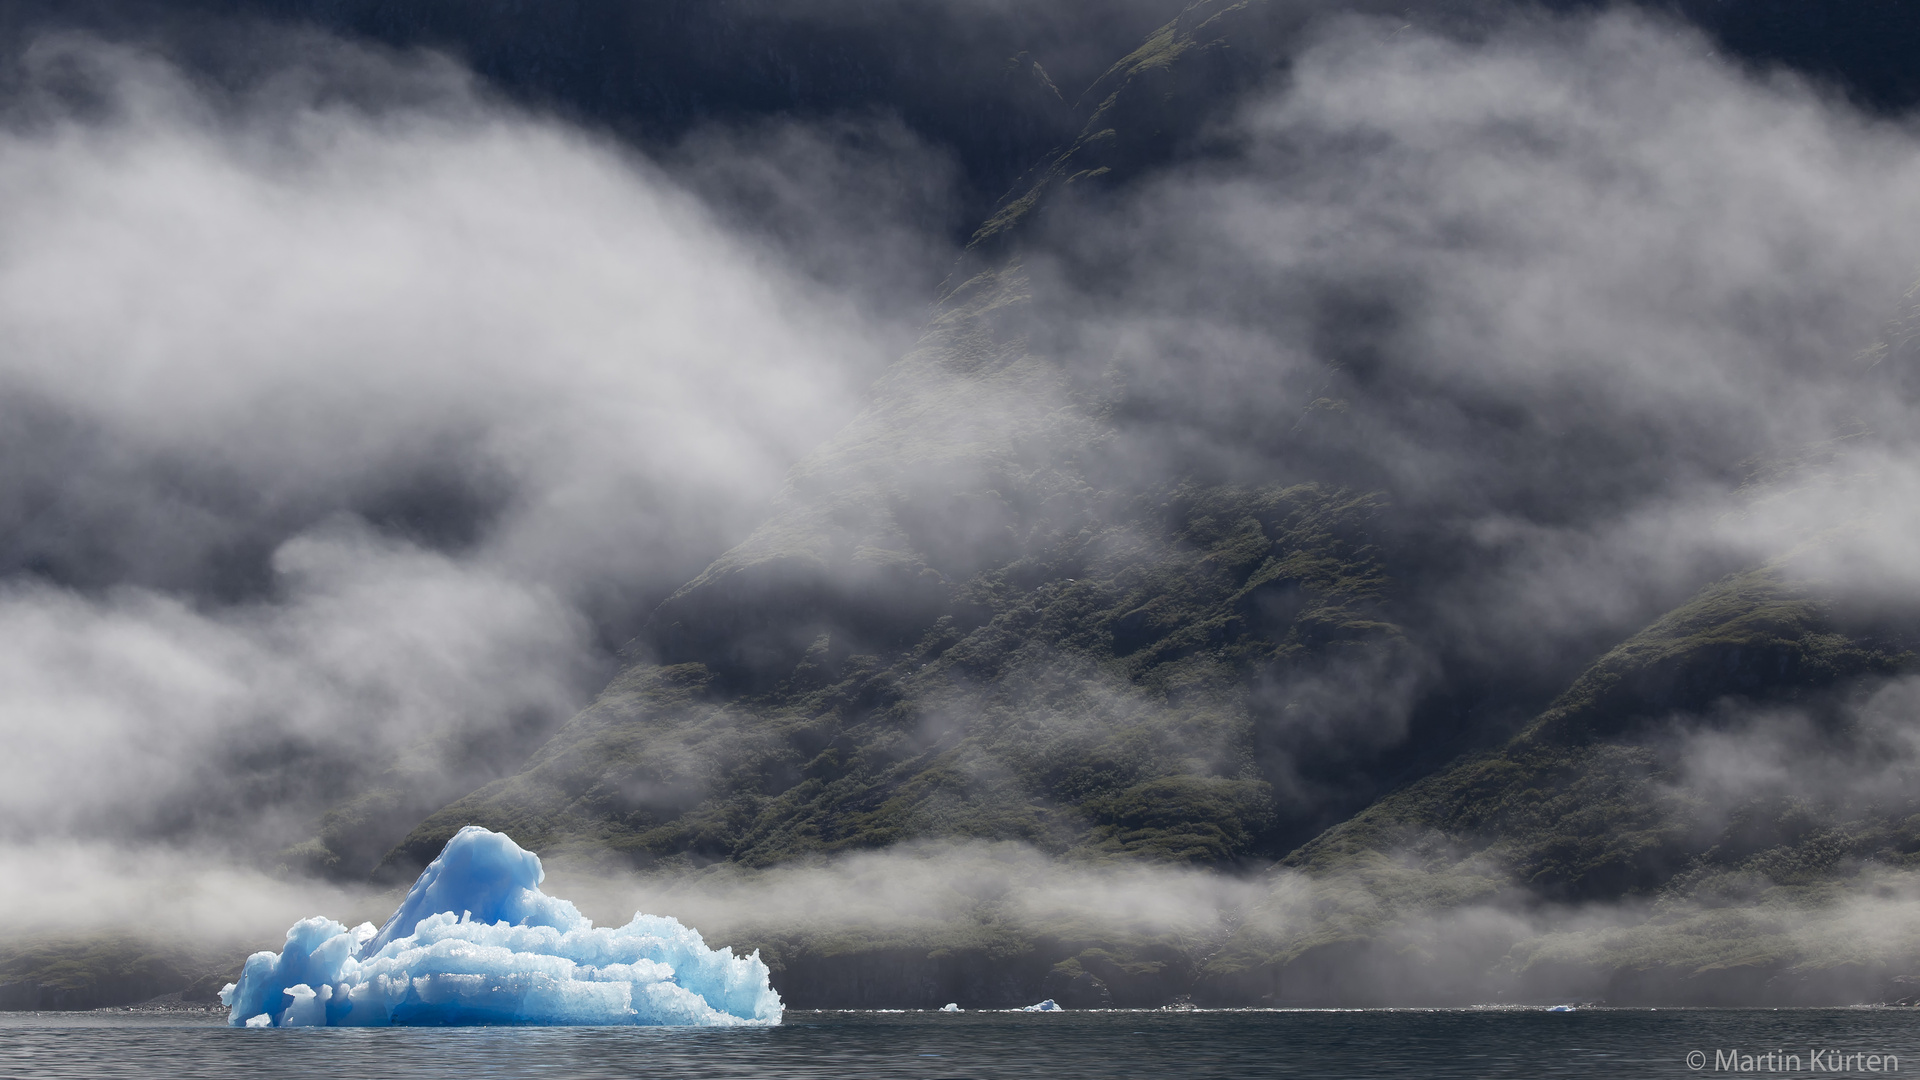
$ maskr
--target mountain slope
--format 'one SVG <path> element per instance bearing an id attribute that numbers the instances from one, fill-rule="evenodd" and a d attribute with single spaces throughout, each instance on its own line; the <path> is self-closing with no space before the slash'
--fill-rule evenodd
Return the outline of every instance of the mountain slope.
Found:
<path id="1" fill-rule="evenodd" d="M 1461 993 L 1603 998 L 1615 1003 L 1804 1004 L 1873 999 L 1920 958 L 1892 912 L 1881 916 L 1886 933 L 1862 938 L 1848 927 L 1877 901 L 1904 895 L 1920 862 L 1920 802 L 1908 729 L 1920 631 L 1915 612 L 1874 610 L 1827 583 L 1794 574 L 1790 560 L 1729 576 L 1602 656 L 1538 717 L 1504 746 L 1465 757 L 1387 796 L 1289 855 L 1264 921 L 1257 916 L 1199 977 L 1202 993 L 1220 1001 L 1304 999 L 1351 1004 L 1457 999 Z M 1273 906 L 1297 883 L 1297 873 L 1314 883 L 1316 908 L 1275 923 Z M 1451 954 L 1440 938 L 1477 929 L 1485 938 Z"/>
<path id="2" fill-rule="evenodd" d="M 1764 920 L 1704 930 L 1705 911 L 1745 904 L 1792 921 L 1906 866 L 1917 806 L 1881 774 L 1872 800 L 1717 780 L 1704 755 L 1733 741 L 1840 764 L 1874 757 L 1915 660 L 1911 612 L 1875 609 L 1787 557 L 1703 583 L 1691 598 L 1540 694 L 1519 675 L 1502 703 L 1449 655 L 1443 600 L 1458 553 L 1398 506 L 1402 496 L 1323 463 L 1366 434 L 1335 396 L 1288 416 L 1286 447 L 1322 442 L 1250 481 L 1200 469 L 1140 470 L 1118 437 L 1142 405 L 1114 375 L 1061 362 L 1048 328 L 1050 278 L 1025 261 L 1059 209 L 1120 196 L 1157 164 L 1207 156 L 1209 124 L 1242 88 L 1282 72 L 1294 11 L 1257 3 L 1201 3 L 1158 32 L 1089 91 L 1081 135 L 1031 173 L 980 231 L 924 340 L 881 381 L 861 418 L 798 467 L 768 522 L 661 605 L 623 673 L 523 769 L 434 813 L 386 858 L 391 874 L 425 861 L 462 824 L 483 823 L 543 851 L 672 871 L 716 862 L 757 868 L 909 841 L 1019 841 L 1080 863 L 1143 858 L 1232 869 L 1286 856 L 1270 895 L 1225 942 L 1015 928 L 986 944 L 933 937 L 818 938 L 775 925 L 756 930 L 804 1000 L 881 1002 L 870 966 L 949 972 L 940 956 L 1026 955 L 1033 969 L 993 998 L 1013 1002 L 1035 978 L 1081 985 L 1085 1000 L 1370 1001 L 1574 987 L 1669 1000 L 1733 992 L 1757 970 L 1800 979 L 1838 956 Z M 1469 959 L 1448 953 L 1448 917 L 1518 918 L 1541 905 L 1607 905 L 1616 939 L 1575 947 L 1555 935 L 1492 934 Z M 1366 390 L 1364 369 L 1338 359 L 1326 379 Z M 1504 717 L 1519 707 L 1534 717 L 1515 732 Z M 1692 956 L 1670 972 L 1647 957 Z"/>
<path id="3" fill-rule="evenodd" d="M 1032 277 L 1013 248 L 989 251 L 1005 223 L 985 227 L 975 245 L 976 274 L 950 291 L 923 341 L 874 388 L 870 405 L 846 431 L 795 469 L 772 518 L 657 610 L 638 662 L 518 776 L 491 786 L 431 817 L 395 853 L 417 862 L 465 820 L 486 821 L 528 843 L 597 838 L 634 853 L 761 861 L 920 836 L 1023 838 L 1055 850 L 1135 851 L 1221 862 L 1273 850 L 1275 765 L 1255 713 L 1288 707 L 1270 689 L 1298 671 L 1388 671 L 1398 648 L 1389 577 L 1370 536 L 1380 496 L 1315 484 L 1244 485 L 1176 475 L 1142 482 L 1108 453 L 1119 395 L 1061 365 L 1036 338 Z M 1271 60 L 1222 77 L 1216 55 L 1262 5 L 1214 4 L 1194 7 L 1100 82 L 1089 128 L 1148 130 L 1130 160 L 1154 160 L 1175 117 L 1190 126 Z M 1324 822 L 1294 819 L 1285 833 L 1303 837 Z M 1085 152 L 1089 135 L 1050 168 Z"/>

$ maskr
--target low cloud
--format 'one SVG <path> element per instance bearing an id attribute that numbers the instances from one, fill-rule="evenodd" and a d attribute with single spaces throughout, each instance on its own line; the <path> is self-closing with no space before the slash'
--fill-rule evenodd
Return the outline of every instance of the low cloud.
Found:
<path id="1" fill-rule="evenodd" d="M 880 289 L 941 251 L 916 230 L 943 196 L 939 159 L 893 127 L 782 128 L 694 140 L 667 166 L 493 99 L 457 66 L 429 54 L 387 54 L 316 37 L 302 63 L 218 90 L 146 52 L 52 34 L 26 46 L 0 141 L 0 383 L 9 430 L 0 486 L 0 637 L 12 672 L 0 697 L 7 740 L 5 819 L 14 835 L 213 837 L 270 848 L 309 833 L 317 810 L 390 767 L 443 801 L 519 762 L 537 737 L 589 698 L 645 612 L 757 521 L 791 463 L 853 414 L 865 385 L 899 345 L 897 294 Z M 863 209 L 889 254 L 863 266 L 851 241 L 798 266 L 768 231 L 687 186 L 695 180 L 752 175 L 759 152 L 808 166 L 783 175 L 779 204 L 795 217 L 851 173 L 898 160 L 932 165 L 922 197 Z"/>
<path id="2" fill-rule="evenodd" d="M 286 881 L 226 861 L 218 849 L 130 848 L 119 844 L 55 841 L 0 845 L 0 917 L 11 936 L 125 933 L 162 945 L 213 946 L 235 951 L 279 946 L 287 926 L 318 913 L 355 922 L 384 920 L 400 896 L 303 880 Z"/>
<path id="3" fill-rule="evenodd" d="M 1336 481 L 1388 493 L 1403 616 L 1445 680 L 1480 667 L 1511 683 L 1565 684 L 1570 670 L 1729 570 L 1798 553 L 1792 566 L 1858 592 L 1889 587 L 1908 597 L 1915 549 L 1905 510 L 1919 456 L 1903 331 L 1920 243 L 1920 144 L 1907 120 L 1868 117 L 1792 75 L 1729 65 L 1689 29 L 1622 10 L 1562 19 L 1517 11 L 1465 39 L 1363 17 L 1322 20 L 1283 75 L 1215 127 L 1200 158 L 1098 194 L 1062 193 L 1034 265 L 1041 324 L 1120 427 L 1104 449 L 1115 475 L 1267 482 Z"/>
<path id="4" fill-rule="evenodd" d="M 248 90 L 212 91 L 150 56 L 80 38 L 44 38 L 24 54 L 25 88 L 0 136 L 0 394 L 7 401 L 0 708 L 9 748 L 0 794 L 19 857 L 65 885 L 9 900 L 22 923 L 51 918 L 61 896 L 128 894 L 118 881 L 166 882 L 182 863 L 122 861 L 110 838 L 166 837 L 188 867 L 300 840 L 322 805 L 389 765 L 464 794 L 591 695 L 638 616 L 762 520 L 790 465 L 841 427 L 921 314 L 906 301 L 944 267 L 945 162 L 885 121 L 704 131 L 661 165 L 494 100 L 443 59 L 335 50 Z M 1613 14 L 1513 22 L 1471 42 L 1369 20 L 1335 21 L 1215 133 L 1217 154 L 1059 208 L 1034 243 L 1035 324 L 1117 424 L 1090 466 L 1142 486 L 1187 476 L 1235 482 L 1335 481 L 1388 492 L 1410 657 L 1395 672 L 1335 667 L 1288 693 L 1313 703 L 1299 736 L 1320 755 L 1377 755 L 1410 734 L 1421 695 L 1467 675 L 1547 688 L 1723 571 L 1770 558 L 1863 595 L 1913 596 L 1916 429 L 1908 392 L 1859 358 L 1901 314 L 1920 236 L 1920 146 L 1906 122 L 1869 119 L 1791 77 L 1737 70 L 1674 26 Z M 1011 925 L 1175 934 L 1213 949 L 1250 926 L 1284 945 L 1401 918 L 1386 940 L 1433 953 L 1434 986 L 1482 987 L 1548 953 L 1633 947 L 1655 903 L 1565 909 L 1470 893 L 1406 915 L 1387 884 L 1327 884 L 1288 870 L 1251 880 L 1150 865 L 1067 864 L 1012 845 L 931 845 L 788 868 L 634 877 L 561 867 L 552 890 L 613 921 L 635 906 L 683 916 L 718 937 L 795 920 L 917 931 L 986 910 Z M 1804 715 L 1781 713 L 1680 748 L 1691 781 L 1732 801 L 1805 777 L 1844 790 L 1854 758 L 1819 743 L 1831 770 L 1786 769 L 1818 736 Z M 1910 882 L 1893 872 L 1810 914 L 1767 914 L 1788 943 L 1830 941 L 1872 917 L 1914 922 Z M 1855 716 L 1876 762 L 1906 766 L 1910 687 L 1896 682 Z M 284 917 L 284 886 L 234 872 L 227 885 L 268 923 Z M 1092 678 L 1074 691 L 1130 709 L 1140 701 Z M 74 906 L 73 923 L 126 917 L 106 903 Z M 1678 898 L 1662 926 L 1712 915 Z M 1359 975 L 1385 987 L 1405 968 L 1382 964 Z M 373 904 L 341 892 L 305 906 Z M 960 549 L 954 567 L 999 565 Z"/>

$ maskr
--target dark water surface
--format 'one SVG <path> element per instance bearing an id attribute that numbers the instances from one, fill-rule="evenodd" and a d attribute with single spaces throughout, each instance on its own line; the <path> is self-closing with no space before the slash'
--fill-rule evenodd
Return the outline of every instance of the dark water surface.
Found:
<path id="1" fill-rule="evenodd" d="M 773 1078 L 1108 1077 L 1406 1077 L 1443 1078 L 1920 1075 L 1920 1011 L 1884 1009 L 1800 1010 L 1591 1010 L 1559 1015 L 1536 1010 L 976 1013 L 791 1013 L 781 1028 L 751 1030 L 548 1028 L 234 1030 L 197 1017 L 121 1013 L 0 1015 L 0 1076 L 11 1078 L 310 1077 L 328 1080 L 523 1077 Z M 1727 1069 L 1726 1052 L 1755 1056 Z"/>

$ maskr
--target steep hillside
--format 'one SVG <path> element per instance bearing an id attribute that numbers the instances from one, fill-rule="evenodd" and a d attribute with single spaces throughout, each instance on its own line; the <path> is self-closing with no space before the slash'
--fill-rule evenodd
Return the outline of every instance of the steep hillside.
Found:
<path id="1" fill-rule="evenodd" d="M 1499 751 L 1469 758 L 1387 797 L 1289 856 L 1293 865 L 1326 869 L 1368 852 L 1421 852 L 1414 864 L 1438 871 L 1459 862 L 1502 864 L 1517 881 L 1549 895 L 1602 900 L 1660 888 L 1676 875 L 1804 862 L 1820 816 L 1802 800 L 1745 802 L 1718 831 L 1710 827 L 1718 807 L 1684 772 L 1675 736 L 1696 724 L 1712 730 L 1716 711 L 1755 703 L 1808 712 L 1839 751 L 1863 731 L 1851 712 L 1894 677 L 1915 671 L 1916 622 L 1876 626 L 1851 625 L 1816 585 L 1791 580 L 1771 566 L 1725 579 L 1603 656 L 1535 721 Z M 1885 826 L 1903 821 L 1913 808 L 1902 802 L 1865 811 L 1878 824 L 1835 849 L 1833 834 L 1819 836 L 1824 860 L 1879 851 Z"/>
<path id="2" fill-rule="evenodd" d="M 1791 559 L 1725 578 L 1601 657 L 1524 730 L 1499 749 L 1469 755 L 1390 795 L 1293 852 L 1283 863 L 1273 905 L 1304 875 L 1317 892 L 1313 913 L 1251 922 L 1199 978 L 1216 1000 L 1311 1000 L 1356 1003 L 1446 997 L 1442 986 L 1478 985 L 1484 994 L 1601 998 L 1616 1003 L 1786 1004 L 1899 997 L 1891 982 L 1920 961 L 1920 948 L 1890 916 L 1876 935 L 1859 936 L 1873 902 L 1906 895 L 1920 848 L 1920 804 L 1909 734 L 1920 620 L 1913 611 L 1879 608 L 1795 572 Z M 1483 938 L 1452 953 L 1437 940 L 1452 931 Z"/>
<path id="3" fill-rule="evenodd" d="M 1088 91 L 1082 134 L 1036 169 L 979 232 L 925 339 L 879 385 L 858 421 L 796 469 L 771 519 L 664 604 L 613 685 L 516 774 L 435 812 L 386 858 L 387 872 L 404 874 L 467 822 L 499 829 L 538 849 L 665 871 L 719 862 L 758 867 L 915 840 L 1020 841 L 1080 863 L 1139 857 L 1231 869 L 1285 856 L 1273 893 L 1225 943 L 1004 926 L 979 942 L 941 932 L 826 935 L 770 923 L 754 930 L 802 1000 L 880 1002 L 898 980 L 989 986 L 994 956 L 1024 956 L 1032 971 L 984 995 L 995 1000 L 1075 984 L 1080 1000 L 1157 1003 L 1185 993 L 1216 1002 L 1393 1000 L 1389 987 L 1436 996 L 1605 989 L 1663 1000 L 1725 991 L 1697 973 L 1743 957 L 1772 976 L 1834 958 L 1760 924 L 1702 932 L 1698 912 L 1741 903 L 1809 911 L 1909 858 L 1916 804 L 1885 784 L 1866 802 L 1786 787 L 1714 788 L 1702 755 L 1768 717 L 1767 737 L 1833 763 L 1875 754 L 1889 699 L 1915 665 L 1912 613 L 1864 606 L 1786 557 L 1723 577 L 1553 687 L 1546 667 L 1489 693 L 1486 672 L 1450 655 L 1442 596 L 1459 551 L 1397 506 L 1399 492 L 1362 485 L 1307 445 L 1267 483 L 1135 467 L 1115 446 L 1139 404 L 1111 370 L 1089 373 L 1052 355 L 1043 292 L 1059 282 L 1031 271 L 1024 254 L 1053 209 L 1116 196 L 1158 162 L 1207 156 L 1209 126 L 1237 89 L 1277 77 L 1299 12 L 1250 2 L 1190 7 Z M 1666 922 L 1619 915 L 1618 939 L 1581 951 L 1552 936 L 1493 935 L 1470 960 L 1405 945 L 1448 913 L 1659 902 Z M 1342 401 L 1321 399 L 1289 419 L 1290 446 L 1357 438 Z M 1405 687 L 1393 717 L 1369 713 L 1396 683 Z M 1660 967 L 1665 953 L 1696 955 L 1683 970 Z M 1456 28 L 1466 16 L 1437 6 L 1428 15 Z M 1534 717 L 1515 731 L 1504 718 L 1518 705 Z"/>
<path id="4" fill-rule="evenodd" d="M 1331 5 L 1199 0 L 1068 101 L 1027 56 L 971 118 L 936 93 L 908 119 L 965 147 L 978 185 L 1019 177 L 973 234 L 918 344 L 874 385 L 858 418 L 795 466 L 762 524 L 657 606 L 600 695 L 510 774 L 442 806 L 404 759 L 282 855 L 290 871 L 403 883 L 463 825 L 487 825 L 573 872 L 744 890 L 886 858 L 965 866 L 895 919 L 855 903 L 847 877 L 827 901 L 713 914 L 710 935 L 762 950 L 792 1006 L 1009 1006 L 1051 996 L 1071 1006 L 1424 1003 L 1578 997 L 1663 1003 L 1864 1001 L 1920 960 L 1920 934 L 1862 942 L 1876 904 L 1920 896 L 1920 795 L 1913 794 L 1920 613 L 1900 590 L 1876 591 L 1823 498 L 1896 459 L 1905 433 L 1871 426 L 1914 393 L 1913 311 L 1854 363 L 1805 358 L 1667 372 L 1691 350 L 1729 354 L 1841 304 L 1822 292 L 1785 315 L 1777 293 L 1733 279 L 1726 308 L 1674 318 L 1656 282 L 1711 275 L 1720 248 L 1664 278 L 1659 244 L 1631 249 L 1624 278 L 1575 274 L 1521 297 L 1607 225 L 1658 234 L 1661 172 L 1602 138 L 1568 156 L 1602 199 L 1524 203 L 1522 183 L 1561 184 L 1559 113 L 1514 111 L 1502 81 L 1468 183 L 1345 193 L 1379 178 L 1439 175 L 1459 118 L 1358 108 L 1403 30 L 1422 78 L 1444 76 L 1512 12 L 1482 3 Z M 113 1001 L 199 976 L 203 959 L 124 942 L 23 948 L 5 956 L 8 1001 L 39 1006 Z M 781 52 L 743 79 L 738 113 L 858 105 L 863 42 L 800 36 L 822 49 L 817 70 Z M 694 113 L 714 70 L 697 67 L 603 90 L 584 112 L 653 109 L 667 129 Z M 605 59 L 550 78 L 488 25 L 473 48 L 517 92 L 579 98 Z M 1206 894 L 1176 917 L 1094 914 L 1035 895 L 1107 887 L 1120 897 Z M 1611 289 L 1688 333 L 1733 312 L 1739 332 L 1608 337 L 1626 305 L 1562 314 Z M 1764 57 L 1785 46 L 1709 3 L 1680 10 Z M 1587 32 L 1529 10 L 1497 61 Z M 1604 61 L 1647 54 L 1652 33 L 1622 17 L 1599 30 Z M 676 31 L 725 56 L 734 8 L 717 5 Z M 1301 75 L 1301 46 L 1342 33 L 1348 51 Z M 1361 235 L 1378 261 L 1294 257 Z M 1768 423 L 1808 386 L 1841 404 Z M 381 23 L 394 42 L 441 41 L 435 25 Z M 1868 97 L 1898 105 L 1904 84 L 1876 68 Z M 1264 214 L 1310 225 L 1231 240 Z M 784 98 L 772 91 L 810 71 L 832 85 Z M 1527 332 L 1475 338 L 1476 325 L 1512 317 Z M 1700 129 L 1659 127 L 1655 159 Z M 1319 78 L 1308 107 L 1284 97 L 1294 78 Z M 1803 523 L 1740 533 L 1740 513 Z M 1202 207 L 1254 190 L 1236 216 Z M 1814 48 L 1812 70 L 1859 65 Z M 1797 260 L 1803 234 L 1764 234 Z M 362 30 L 383 7 L 340 6 Z M 1318 199 L 1259 201 L 1295 183 Z M 888 69 L 918 95 L 926 72 Z"/>
<path id="5" fill-rule="evenodd" d="M 389 859 L 399 866 L 421 861 L 463 823 L 484 822 L 531 844 L 600 843 L 650 860 L 669 856 L 761 862 L 920 837 L 1023 839 L 1057 852 L 1134 854 L 1217 863 L 1281 853 L 1378 789 L 1377 763 L 1276 734 L 1270 715 L 1327 705 L 1289 694 L 1323 694 L 1324 679 L 1391 678 L 1402 660 L 1392 575 L 1378 541 L 1383 495 L 1314 481 L 1230 482 L 1203 474 L 1138 475 L 1111 445 L 1126 391 L 1050 356 L 1027 267 L 1003 234 L 1067 172 L 1101 155 L 1100 173 L 1163 161 L 1176 140 L 1276 63 L 1274 22 L 1264 4 L 1198 4 L 1096 84 L 1086 133 L 978 235 L 970 258 L 979 272 L 951 289 L 922 343 L 879 382 L 862 417 L 795 469 L 773 517 L 659 608 L 631 666 L 520 773 L 433 814 Z M 1308 771 L 1333 802 L 1290 793 Z"/>
<path id="6" fill-rule="evenodd" d="M 968 228 L 1001 198 L 1012 179 L 1077 129 L 1070 99 L 1121 52 L 1182 7 L 1180 0 L 1159 0 L 1097 5 L 958 5 L 932 0 L 875 5 L 765 0 L 681 0 L 543 5 L 425 2 L 397 5 L 376 0 L 90 0 L 80 3 L 21 0 L 0 11 L 0 32 L 24 40 L 37 26 L 77 27 L 158 46 L 224 83 L 244 83 L 308 50 L 283 28 L 312 28 L 397 49 L 433 49 L 459 58 L 500 93 L 658 151 L 701 126 L 797 119 L 892 116 L 916 136 L 948 152 L 959 175 L 959 228 Z"/>
<path id="7" fill-rule="evenodd" d="M 659 656 L 631 666 L 517 776 L 479 791 L 428 819 L 401 850 L 417 859 L 466 821 L 486 821 L 544 846 L 577 839 L 653 857 L 681 854 L 756 862 L 924 836 L 1025 839 L 1059 851 L 1139 852 L 1214 863 L 1269 851 L 1273 800 L 1257 744 L 1253 682 L 1284 668 L 1341 661 L 1390 668 L 1399 633 L 1390 620 L 1391 586 L 1369 535 L 1379 498 L 1335 489 L 1170 486 L 1148 491 L 1094 487 L 1086 460 L 1098 438 L 1097 402 L 1074 401 L 1045 365 L 978 328 L 1018 303 L 1016 271 L 981 286 L 883 386 L 867 416 L 794 475 L 788 509 L 669 601 L 655 617 Z"/>

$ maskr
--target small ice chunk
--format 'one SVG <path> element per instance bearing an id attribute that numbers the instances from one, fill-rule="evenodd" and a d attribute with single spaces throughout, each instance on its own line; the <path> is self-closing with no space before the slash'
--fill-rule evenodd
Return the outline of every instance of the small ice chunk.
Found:
<path id="1" fill-rule="evenodd" d="M 1023 1007 L 1020 1011 L 1033 1012 L 1042 1012 L 1065 1011 L 1052 999 L 1047 999 L 1035 1004 Z"/>
<path id="2" fill-rule="evenodd" d="M 326 1026 L 326 1005 L 331 998 L 332 986 L 322 985 L 317 992 L 305 984 L 297 984 L 284 991 L 293 1000 L 287 1007 L 283 1020 L 283 1026 L 296 1027 L 309 1027 Z"/>
<path id="3" fill-rule="evenodd" d="M 957 1013 L 962 1011 L 960 1007 L 955 1003 L 948 1003 L 942 1007 L 940 1011 L 947 1013 Z"/>
<path id="4" fill-rule="evenodd" d="M 547 896 L 537 888 L 544 876 L 538 858 L 502 835 L 471 825 L 452 838 L 381 930 L 365 924 L 352 929 L 318 916 L 292 926 L 281 953 L 259 952 L 248 958 L 239 981 L 221 991 L 233 1026 L 540 1025 L 778 1025 L 784 1008 L 757 953 L 747 957 L 707 947 L 699 933 L 671 918 L 640 914 L 623 927 L 597 928 L 567 901 Z"/>

